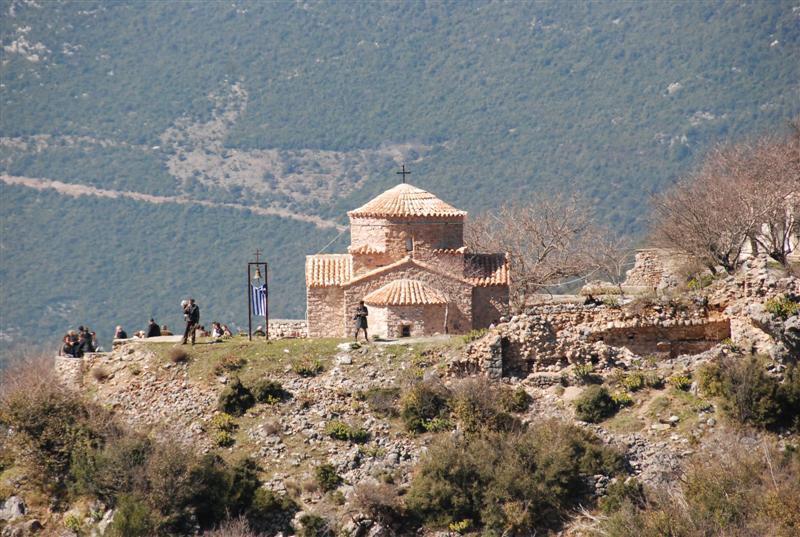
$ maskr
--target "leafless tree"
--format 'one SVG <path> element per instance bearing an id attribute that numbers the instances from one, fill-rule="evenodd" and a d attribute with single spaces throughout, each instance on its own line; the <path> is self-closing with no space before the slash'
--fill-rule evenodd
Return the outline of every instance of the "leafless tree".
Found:
<path id="1" fill-rule="evenodd" d="M 466 231 L 466 245 L 474 252 L 504 252 L 508 254 L 510 272 L 511 306 L 518 310 L 525 306 L 527 299 L 540 289 L 558 284 L 568 279 L 583 276 L 591 269 L 592 261 L 588 253 L 593 226 L 592 216 L 585 203 L 577 197 L 558 196 L 551 198 L 541 198 L 529 204 L 511 203 L 502 206 L 499 210 L 469 220 Z"/>
<path id="2" fill-rule="evenodd" d="M 590 238 L 589 243 L 591 247 L 586 250 L 591 269 L 596 271 L 597 276 L 617 286 L 619 293 L 623 295 L 622 284 L 626 277 L 627 270 L 631 268 L 635 250 L 630 236 L 620 234 L 608 228 L 602 227 L 589 229 Z"/>
<path id="3" fill-rule="evenodd" d="M 755 143 L 724 146 L 712 150 L 698 170 L 681 180 L 674 187 L 653 198 L 655 214 L 654 237 L 657 243 L 684 251 L 698 259 L 713 272 L 719 266 L 732 273 L 739 265 L 748 246 L 753 244 L 785 264 L 789 250 L 789 236 L 797 230 L 797 197 L 800 193 L 800 176 L 798 164 L 796 138 L 781 140 L 763 138 Z"/>

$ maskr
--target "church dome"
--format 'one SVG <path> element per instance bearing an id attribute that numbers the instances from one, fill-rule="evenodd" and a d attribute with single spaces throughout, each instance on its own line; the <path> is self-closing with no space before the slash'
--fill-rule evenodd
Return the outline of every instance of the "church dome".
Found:
<path id="1" fill-rule="evenodd" d="M 440 291 L 420 281 L 407 279 L 400 279 L 391 282 L 364 297 L 364 303 L 376 306 L 397 306 L 420 305 L 435 305 L 446 304 L 448 301 L 446 296 Z"/>
<path id="2" fill-rule="evenodd" d="M 406 183 L 402 183 L 384 192 L 362 206 L 347 213 L 351 217 L 374 218 L 400 218 L 404 217 L 443 218 L 462 218 L 466 216 L 467 212 L 455 208 L 426 191 Z"/>

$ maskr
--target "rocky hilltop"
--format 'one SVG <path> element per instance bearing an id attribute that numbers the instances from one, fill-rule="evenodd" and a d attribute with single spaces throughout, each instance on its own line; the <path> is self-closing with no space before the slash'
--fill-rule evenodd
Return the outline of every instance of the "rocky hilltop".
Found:
<path id="1" fill-rule="evenodd" d="M 373 536 L 425 532 L 469 533 L 477 524 L 492 528 L 490 514 L 481 514 L 481 521 L 459 517 L 464 508 L 448 507 L 448 516 L 428 518 L 436 488 L 423 488 L 432 457 L 448 441 L 459 447 L 475 434 L 498 435 L 498 453 L 511 431 L 537 431 L 563 423 L 620 456 L 620 467 L 581 475 L 588 489 L 579 502 L 589 509 L 533 525 L 563 535 L 602 535 L 604 509 L 622 486 L 657 490 L 672 483 L 690 465 L 736 448 L 790 451 L 797 447 L 796 408 L 772 409 L 774 420 L 762 424 L 756 414 L 743 416 L 726 391 L 736 377 L 725 377 L 727 364 L 752 360 L 759 365 L 758 382 L 774 382 L 778 394 L 797 379 L 792 367 L 800 355 L 799 278 L 757 257 L 735 275 L 705 279 L 687 290 L 672 289 L 653 296 L 610 295 L 591 304 L 562 302 L 537 305 L 485 331 L 459 336 L 355 344 L 333 339 L 285 339 L 263 343 L 236 338 L 203 342 L 189 349 L 169 342 L 132 341 L 118 346 L 110 353 L 57 361 L 60 380 L 127 426 L 153 438 L 166 438 L 196 454 L 217 454 L 230 464 L 245 455 L 256 464 L 259 488 L 294 505 L 261 529 L 268 533 L 315 535 L 315 523 L 347 536 Z M 3 535 L 111 535 L 119 509 L 113 502 L 74 494 L 65 506 L 46 501 L 35 490 L 21 463 L 5 463 L 1 483 Z M 4 433 L 10 447 L 25 433 L 12 426 Z"/>

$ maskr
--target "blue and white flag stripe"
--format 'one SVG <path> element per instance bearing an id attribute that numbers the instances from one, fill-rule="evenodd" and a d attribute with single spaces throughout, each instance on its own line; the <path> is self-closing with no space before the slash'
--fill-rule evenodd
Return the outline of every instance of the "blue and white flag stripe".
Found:
<path id="1" fill-rule="evenodd" d="M 266 283 L 258 287 L 251 285 L 251 299 L 253 314 L 257 316 L 265 316 L 267 309 L 267 288 Z"/>

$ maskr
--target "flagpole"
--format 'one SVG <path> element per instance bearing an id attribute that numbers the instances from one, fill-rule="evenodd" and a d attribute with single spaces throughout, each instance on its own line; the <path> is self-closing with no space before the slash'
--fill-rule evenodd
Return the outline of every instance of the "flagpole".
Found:
<path id="1" fill-rule="evenodd" d="M 252 287 L 250 279 L 250 269 L 252 263 L 248 262 L 247 267 L 247 285 L 248 307 L 248 340 L 252 342 Z"/>

